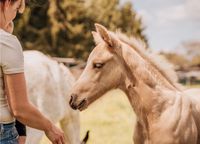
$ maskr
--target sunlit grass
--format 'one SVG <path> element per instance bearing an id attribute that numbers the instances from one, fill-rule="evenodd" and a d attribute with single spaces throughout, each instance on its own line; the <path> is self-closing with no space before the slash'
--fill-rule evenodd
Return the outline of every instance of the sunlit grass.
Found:
<path id="1" fill-rule="evenodd" d="M 90 138 L 88 144 L 132 144 L 133 131 L 135 119 L 135 117 L 127 98 L 124 93 L 119 90 L 115 90 L 115 91 L 110 92 L 103 97 L 92 105 L 85 111 L 81 113 L 81 134 L 82 138 L 84 136 L 86 131 L 90 129 Z"/>
<path id="2" fill-rule="evenodd" d="M 197 85 L 187 85 L 188 88 L 200 88 L 200 83 L 199 85 L 195 84 Z"/>

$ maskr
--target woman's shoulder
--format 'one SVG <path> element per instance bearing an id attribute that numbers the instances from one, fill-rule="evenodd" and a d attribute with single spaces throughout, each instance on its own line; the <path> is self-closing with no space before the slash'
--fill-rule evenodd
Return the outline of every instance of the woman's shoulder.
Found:
<path id="1" fill-rule="evenodd" d="M 18 38 L 14 35 L 0 28 L 0 35 L 1 39 L 8 38 L 12 39 L 16 39 Z"/>
<path id="2" fill-rule="evenodd" d="M 22 49 L 21 45 L 18 39 L 15 35 L 9 33 L 1 29 L 0 30 L 0 43 L 1 47 L 6 48 L 7 48 Z"/>
<path id="3" fill-rule="evenodd" d="M 0 58 L 1 56 L 0 62 L 0 66 L 1 66 L 4 73 L 6 74 L 10 74 L 22 72 L 24 71 L 23 63 L 23 53 L 21 45 L 17 37 L 2 30 L 0 30 Z"/>

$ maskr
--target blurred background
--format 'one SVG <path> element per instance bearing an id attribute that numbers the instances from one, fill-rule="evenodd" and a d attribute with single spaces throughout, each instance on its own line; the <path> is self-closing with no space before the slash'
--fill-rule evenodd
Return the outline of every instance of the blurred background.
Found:
<path id="1" fill-rule="evenodd" d="M 24 50 L 38 50 L 54 57 L 72 58 L 76 61 L 83 63 L 85 62 L 94 45 L 93 39 L 91 33 L 94 28 L 94 23 L 99 23 L 105 26 L 109 29 L 113 31 L 119 30 L 129 36 L 134 36 L 142 39 L 147 45 L 149 50 L 159 53 L 167 58 L 174 66 L 180 82 L 189 87 L 200 87 L 200 0 L 122 0 L 34 0 L 30 0 L 24 14 L 18 16 L 15 22 L 15 29 L 14 33 L 18 36 L 23 46 Z M 134 114 L 124 93 L 119 90 L 116 90 L 109 93 L 86 110 L 81 113 L 81 138 L 87 130 L 90 130 L 89 144 L 131 144 L 135 119 Z M 42 144 L 50 143 L 44 138 Z"/>

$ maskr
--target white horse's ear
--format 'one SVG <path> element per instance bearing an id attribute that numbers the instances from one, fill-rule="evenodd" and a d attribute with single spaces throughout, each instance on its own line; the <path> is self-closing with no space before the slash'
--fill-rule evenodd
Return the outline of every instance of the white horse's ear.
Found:
<path id="1" fill-rule="evenodd" d="M 103 26 L 99 24 L 95 24 L 96 29 L 97 33 L 101 36 L 101 38 L 109 45 L 107 46 L 114 47 L 115 43 L 115 39 L 113 38 L 112 37 L 107 29 Z"/>
<path id="2" fill-rule="evenodd" d="M 97 45 L 103 41 L 103 40 L 99 34 L 97 32 L 93 31 L 92 30 L 92 34 L 94 39 L 95 44 Z"/>

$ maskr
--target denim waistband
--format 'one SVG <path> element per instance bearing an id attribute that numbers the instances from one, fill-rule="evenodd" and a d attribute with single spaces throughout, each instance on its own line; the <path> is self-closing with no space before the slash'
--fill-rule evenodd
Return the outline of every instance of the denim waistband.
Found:
<path id="1" fill-rule="evenodd" d="M 10 123 L 6 124 L 0 123 L 0 143 L 3 144 L 18 144 L 18 139 L 17 141 L 18 137 L 18 133 L 15 127 L 15 122 Z"/>
<path id="2" fill-rule="evenodd" d="M 10 128 L 15 126 L 15 122 L 12 122 L 7 124 L 1 123 L 0 124 L 0 130 L 2 130 L 6 128 Z"/>

